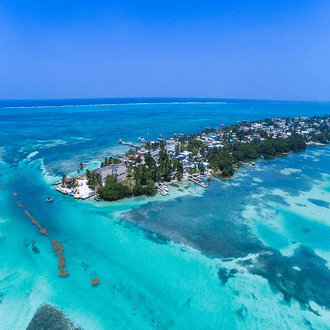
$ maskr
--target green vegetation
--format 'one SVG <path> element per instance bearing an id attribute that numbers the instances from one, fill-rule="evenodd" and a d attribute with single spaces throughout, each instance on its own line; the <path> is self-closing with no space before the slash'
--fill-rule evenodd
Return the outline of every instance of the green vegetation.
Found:
<path id="1" fill-rule="evenodd" d="M 183 177 L 183 164 L 179 162 L 177 164 L 177 175 L 178 181 L 181 181 Z"/>
<path id="2" fill-rule="evenodd" d="M 231 156 L 228 151 L 224 151 L 219 148 L 212 148 L 207 157 L 209 163 L 211 168 L 216 172 L 221 171 L 223 176 L 229 176 L 233 175 L 234 171 L 233 166 L 233 161 Z"/>
<path id="3" fill-rule="evenodd" d="M 187 149 L 188 151 L 192 152 L 194 156 L 197 155 L 197 154 L 199 151 L 203 146 L 203 145 L 202 141 L 195 139 L 191 139 L 188 144 Z"/>
<path id="4" fill-rule="evenodd" d="M 89 186 L 93 189 L 98 185 L 102 186 L 102 179 L 100 174 L 93 171 L 86 170 L 86 177 L 88 181 Z"/>
<path id="5" fill-rule="evenodd" d="M 295 152 L 297 151 L 301 151 L 306 149 L 306 145 L 305 141 L 301 138 L 297 138 L 293 137 L 294 138 L 284 139 L 272 139 L 268 140 L 260 146 L 259 151 L 260 154 L 267 158 L 275 157 L 275 156 L 293 151 Z"/>
<path id="6" fill-rule="evenodd" d="M 330 140 L 330 127 L 323 121 L 330 116 L 328 115 L 322 116 L 324 117 L 315 116 L 305 121 L 311 126 L 315 125 L 315 122 L 318 127 L 317 128 L 321 133 L 322 134 L 317 134 L 314 132 L 310 132 L 309 135 L 311 136 L 311 140 L 314 142 L 319 142 L 325 144 L 327 144 Z"/>
<path id="7" fill-rule="evenodd" d="M 71 183 L 72 188 L 76 188 L 77 186 L 77 178 L 75 177 L 73 177 Z"/>
<path id="8" fill-rule="evenodd" d="M 135 182 L 137 182 L 132 189 L 128 186 L 122 183 L 118 183 L 113 175 L 107 175 L 105 182 L 105 186 L 100 188 L 98 192 L 99 197 L 105 200 L 109 201 L 113 201 L 128 197 L 145 195 L 150 196 L 154 196 L 156 193 L 155 184 L 152 179 L 149 178 L 150 172 L 145 171 L 141 168 L 139 171 L 141 178 Z"/>
<path id="9" fill-rule="evenodd" d="M 276 139 L 269 139 L 264 142 L 257 142 L 250 144 L 242 144 L 236 143 L 232 146 L 228 146 L 226 151 L 219 148 L 213 148 L 209 151 L 207 159 L 211 167 L 217 174 L 220 170 L 223 176 L 232 176 L 234 173 L 234 164 L 241 162 L 258 159 L 261 155 L 267 158 L 272 158 L 282 154 L 288 153 L 291 151 L 301 151 L 306 149 L 306 142 L 301 138 L 293 137 L 288 139 L 274 138 Z"/>
<path id="10" fill-rule="evenodd" d="M 132 195 L 132 190 L 127 186 L 121 183 L 118 183 L 113 175 L 108 175 L 106 179 L 106 183 L 104 187 L 101 187 L 98 191 L 98 195 L 103 199 L 109 201 L 114 201 L 127 197 L 131 197 Z"/>
<path id="11" fill-rule="evenodd" d="M 111 157 L 110 158 L 106 157 L 105 156 L 105 160 L 101 163 L 101 167 L 103 167 L 113 164 L 117 164 L 121 162 L 120 159 Z"/>
<path id="12" fill-rule="evenodd" d="M 66 175 L 63 175 L 62 178 L 61 183 L 63 187 L 64 187 L 66 180 Z"/>
<path id="13" fill-rule="evenodd" d="M 148 180 L 146 186 L 142 186 L 141 184 L 136 184 L 133 188 L 133 195 L 136 196 L 146 195 L 147 196 L 154 196 L 156 193 L 155 184 L 152 180 Z"/>

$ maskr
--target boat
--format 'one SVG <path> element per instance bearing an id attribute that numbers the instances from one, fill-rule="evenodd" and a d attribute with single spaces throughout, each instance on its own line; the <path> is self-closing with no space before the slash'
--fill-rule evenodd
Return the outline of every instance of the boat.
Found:
<path id="1" fill-rule="evenodd" d="M 95 194 L 94 198 L 98 203 L 100 200 L 100 198 L 96 195 Z"/>
<path id="2" fill-rule="evenodd" d="M 51 198 L 47 198 L 46 201 L 48 202 L 52 202 L 54 200 Z"/>

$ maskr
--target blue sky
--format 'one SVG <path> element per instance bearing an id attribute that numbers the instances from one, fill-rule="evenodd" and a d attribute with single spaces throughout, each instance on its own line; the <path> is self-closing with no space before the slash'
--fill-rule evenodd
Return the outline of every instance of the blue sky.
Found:
<path id="1" fill-rule="evenodd" d="M 0 0 L 0 99 L 96 98 L 103 97 L 195 97 L 330 101 L 330 1 L 285 1 L 281 0 L 267 1 L 143 1 L 52 1 Z"/>

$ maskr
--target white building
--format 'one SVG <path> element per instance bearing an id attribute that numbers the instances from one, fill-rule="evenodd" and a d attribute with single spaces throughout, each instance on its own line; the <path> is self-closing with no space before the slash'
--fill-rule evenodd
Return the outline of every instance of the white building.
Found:
<path id="1" fill-rule="evenodd" d="M 114 164 L 103 167 L 100 168 L 95 170 L 95 172 L 100 174 L 103 182 L 105 182 L 107 175 L 114 175 L 114 178 L 115 176 L 117 182 L 120 182 L 126 179 L 126 173 L 127 171 L 125 163 L 120 163 L 118 164 Z"/>

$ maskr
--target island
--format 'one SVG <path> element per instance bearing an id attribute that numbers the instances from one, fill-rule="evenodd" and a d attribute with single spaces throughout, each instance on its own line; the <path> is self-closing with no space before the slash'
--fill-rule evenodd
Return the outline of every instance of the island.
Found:
<path id="1" fill-rule="evenodd" d="M 82 162 L 78 170 L 78 176 L 70 177 L 63 176 L 61 181 L 56 182 L 58 191 L 79 198 L 84 199 L 94 196 L 95 200 L 113 201 L 134 196 L 153 196 L 158 192 L 162 195 L 168 195 L 168 185 L 188 179 L 204 188 L 208 187 L 208 181 L 212 176 L 229 177 L 233 176 L 236 169 L 241 166 L 256 167 L 255 161 L 260 158 L 269 159 L 305 150 L 307 145 L 327 145 L 330 140 L 330 128 L 329 121 L 330 115 L 323 116 L 279 118 L 275 118 L 253 121 L 243 120 L 236 124 L 228 126 L 222 125 L 218 128 L 205 128 L 202 132 L 195 134 L 175 134 L 169 138 L 160 137 L 154 141 L 149 141 L 139 138 L 140 146 L 120 140 L 118 142 L 131 147 L 125 155 L 118 155 L 114 157 L 106 157 L 102 163 L 100 168 L 80 174 L 84 167 Z"/>

